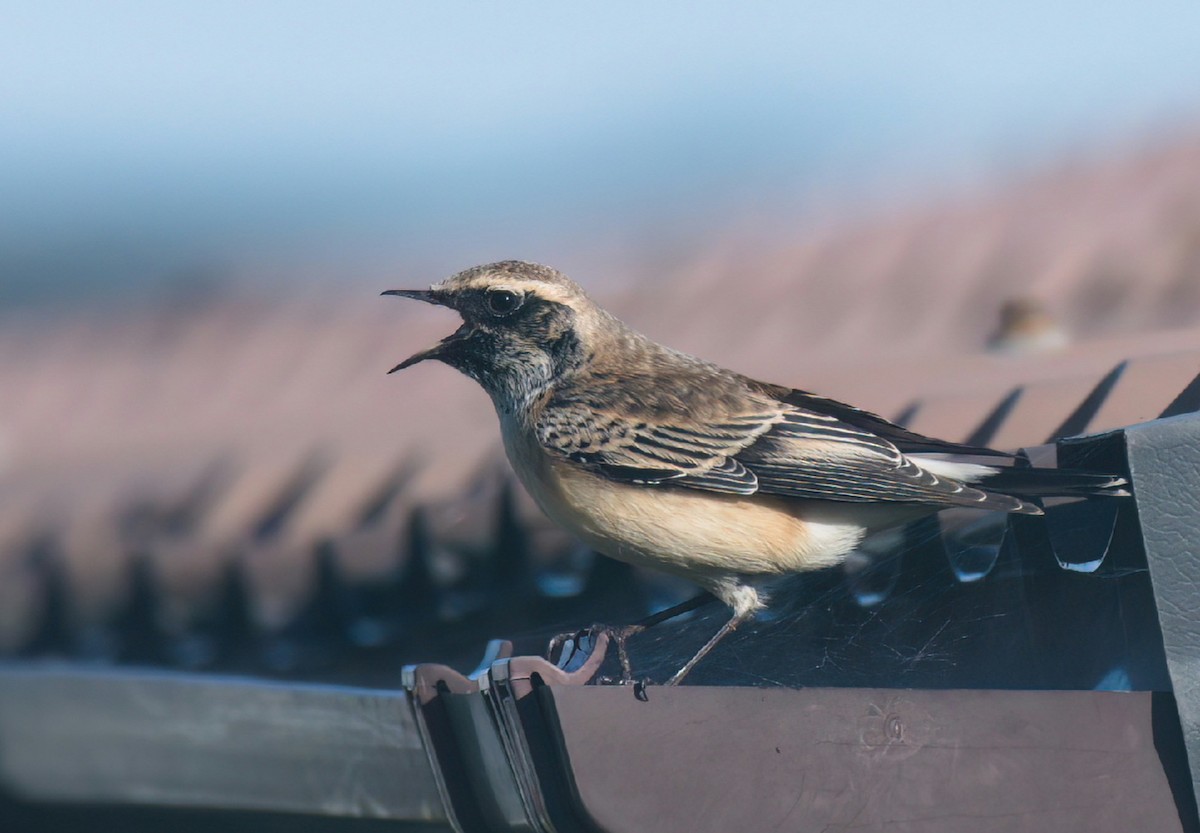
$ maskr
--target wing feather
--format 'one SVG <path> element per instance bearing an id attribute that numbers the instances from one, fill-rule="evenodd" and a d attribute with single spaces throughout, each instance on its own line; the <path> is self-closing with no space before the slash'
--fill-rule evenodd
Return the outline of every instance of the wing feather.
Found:
<path id="1" fill-rule="evenodd" d="M 842 418 L 842 411 L 814 410 L 780 398 L 769 398 L 747 388 L 745 398 L 726 400 L 743 406 L 742 411 L 708 409 L 705 419 L 656 407 L 630 417 L 579 398 L 546 406 L 537 424 L 539 441 L 547 450 L 617 481 L 647 486 L 696 489 L 739 495 L 760 493 L 790 498 L 859 502 L 903 502 L 942 506 L 959 505 L 1021 512 L 1022 500 L 992 493 L 934 473 L 906 455 L 892 438 Z M 864 416 L 859 423 L 877 421 L 901 433 L 905 430 L 869 413 L 841 406 L 847 412 Z M 909 444 L 919 449 L 947 446 L 914 434 Z"/>
<path id="2" fill-rule="evenodd" d="M 818 394 L 757 383 L 764 392 L 771 392 L 781 401 L 816 414 L 826 415 L 851 426 L 869 431 L 895 444 L 900 451 L 906 454 L 919 452 L 957 454 L 969 456 L 1004 457 L 1012 459 L 1013 455 L 1006 452 L 979 446 L 970 446 L 930 437 L 911 431 L 876 414 Z"/>

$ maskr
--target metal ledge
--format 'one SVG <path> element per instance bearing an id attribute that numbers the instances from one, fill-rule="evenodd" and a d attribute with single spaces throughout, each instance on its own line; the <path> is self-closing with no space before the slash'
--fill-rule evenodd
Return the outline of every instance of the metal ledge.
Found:
<path id="1" fill-rule="evenodd" d="M 446 816 L 405 693 L 305 685 L 282 685 L 182 674 L 121 672 L 13 665 L 0 667 L 0 788 L 29 801 L 167 806 L 222 810 L 252 810 L 340 817 L 446 822 Z"/>
<path id="2" fill-rule="evenodd" d="M 1175 719 L 1170 696 L 1148 693 L 872 690 L 868 689 L 751 690 L 731 688 L 652 689 L 648 703 L 635 702 L 629 692 L 610 689 L 545 686 L 540 693 L 544 709 L 553 716 L 575 789 L 574 802 L 579 814 L 604 831 L 741 831 L 886 829 L 926 833 L 1044 831 L 1185 831 L 1172 791 L 1170 766 L 1177 771 L 1180 761 L 1156 749 L 1158 723 Z"/>
<path id="3" fill-rule="evenodd" d="M 461 774 L 459 790 L 449 797 L 458 830 L 744 831 L 874 828 L 885 825 L 913 832 L 983 831 L 1196 831 L 1196 813 L 1174 699 L 1163 692 L 928 690 L 833 688 L 651 687 L 644 702 L 628 687 L 579 685 L 590 672 L 567 674 L 538 658 L 499 658 L 475 681 L 438 666 L 416 667 L 414 676 L 431 696 L 413 700 L 418 712 L 444 716 L 429 735 L 442 767 Z M 604 645 L 588 661 L 596 666 Z"/>
<path id="4" fill-rule="evenodd" d="M 1196 629 L 1200 618 L 1200 415 L 1191 414 L 1152 421 L 1124 430 L 1131 476 L 1137 498 L 1138 525 L 1149 568 L 1168 672 L 1179 707 L 1180 720 L 1190 759 L 1195 794 L 1200 798 L 1200 632 Z"/>

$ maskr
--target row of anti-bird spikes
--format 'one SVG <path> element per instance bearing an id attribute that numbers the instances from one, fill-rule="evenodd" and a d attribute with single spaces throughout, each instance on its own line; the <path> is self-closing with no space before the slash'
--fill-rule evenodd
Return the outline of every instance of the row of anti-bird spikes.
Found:
<path id="1" fill-rule="evenodd" d="M 495 477 L 462 500 L 408 510 L 396 494 L 365 510 L 358 527 L 300 550 L 290 549 L 269 530 L 299 487 L 295 482 L 262 522 L 262 534 L 224 552 L 204 552 L 188 535 L 187 506 L 156 513 L 145 506 L 125 520 L 121 571 L 103 604 L 70 568 L 52 534 L 29 539 L 22 554 L 27 602 L 5 620 L 4 649 L 9 655 L 60 656 L 116 662 L 282 674 L 314 674 L 388 683 L 405 661 L 436 660 L 469 664 L 483 642 L 494 636 L 524 637 L 523 650 L 539 651 L 550 635 L 599 621 L 628 622 L 687 594 L 687 587 L 660 583 L 611 560 L 592 555 L 542 520 L 508 480 Z M 1041 518 L 1015 520 L 999 515 L 942 516 L 940 529 L 927 524 L 852 563 L 845 575 L 854 600 L 869 607 L 884 602 L 900 571 L 914 563 L 893 555 L 934 538 L 957 582 L 974 582 L 987 576 L 1007 546 L 1055 556 L 1064 568 L 1092 570 L 1102 562 L 1117 518 L 1112 506 L 1092 506 L 1085 524 L 1064 506 Z M 179 566 L 203 560 L 204 584 L 186 583 L 199 577 Z M 359 571 L 369 551 L 384 569 Z M 1081 526 L 1095 533 L 1080 537 Z"/>
<path id="2" fill-rule="evenodd" d="M 413 466 L 399 463 L 353 506 L 332 533 L 302 537 L 291 534 L 328 470 L 315 455 L 298 463 L 271 488 L 268 498 L 226 536 L 213 536 L 215 506 L 235 501 L 239 481 L 226 465 L 212 464 L 177 497 L 131 502 L 81 523 L 32 525 L 4 536 L 0 591 L 0 653 L 59 654 L 190 666 L 299 668 L 341 648 L 371 650 L 387 645 L 399 655 L 437 659 L 455 646 L 472 656 L 480 641 L 496 635 L 530 634 L 530 644 L 550 633 L 599 620 L 622 622 L 689 591 L 642 575 L 634 580 L 623 566 L 592 556 L 543 518 L 500 463 L 490 457 L 471 479 L 471 487 L 451 500 L 423 501 L 412 493 Z M 974 514 L 944 513 L 939 538 L 957 580 L 969 583 L 988 575 L 1002 548 L 1020 538 L 1025 550 L 1041 548 L 1069 570 L 1092 570 L 1101 562 L 1117 521 L 1115 504 L 1084 526 L 1093 534 L 1081 536 L 1077 508 L 1058 507 L 1042 522 L 1023 523 Z M 1124 363 L 1099 380 L 1051 435 L 1071 435 L 1087 429 L 1124 373 Z M 882 601 L 898 567 L 895 559 L 868 572 L 849 570 L 850 585 L 861 605 Z M 1019 387 L 1000 399 L 963 440 L 987 445 L 1007 421 L 1023 394 Z M 1163 417 L 1195 410 L 1200 403 L 1200 380 L 1193 380 L 1165 406 Z M 1028 452 L 1044 465 L 1056 447 L 1043 445 Z M 894 416 L 902 423 L 921 413 L 919 405 Z"/>

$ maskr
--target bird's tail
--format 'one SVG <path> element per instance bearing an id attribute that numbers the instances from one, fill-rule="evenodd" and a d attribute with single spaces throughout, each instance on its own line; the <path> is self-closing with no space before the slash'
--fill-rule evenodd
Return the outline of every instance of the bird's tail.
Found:
<path id="1" fill-rule="evenodd" d="M 990 492 L 996 492 L 1020 498 L 1063 497 L 1125 497 L 1130 495 L 1127 482 L 1123 477 L 1107 474 L 1101 474 L 1074 469 L 1036 468 L 1013 467 L 1000 469 L 997 473 L 980 480 L 978 485 Z"/>

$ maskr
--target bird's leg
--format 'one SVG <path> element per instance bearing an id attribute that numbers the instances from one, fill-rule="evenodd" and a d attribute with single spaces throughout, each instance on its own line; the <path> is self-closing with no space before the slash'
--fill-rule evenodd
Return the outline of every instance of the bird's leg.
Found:
<path id="1" fill-rule="evenodd" d="M 655 625 L 696 609 L 716 600 L 710 593 L 701 593 L 681 603 L 651 615 L 629 625 L 609 631 L 616 642 L 622 671 L 621 684 L 626 685 L 633 683 L 632 668 L 627 649 L 627 642 L 629 638 Z"/>
<path id="2" fill-rule="evenodd" d="M 691 612 L 710 603 L 710 601 L 716 601 L 716 597 L 711 593 L 698 593 L 686 601 L 682 601 L 677 605 L 672 606 L 637 621 L 633 624 L 626 625 L 622 630 L 629 630 L 628 636 L 641 633 L 648 628 L 652 628 L 657 624 Z"/>
<path id="3" fill-rule="evenodd" d="M 733 615 L 665 684 L 671 686 L 679 685 L 690 672 L 722 639 L 757 612 L 766 606 L 767 599 L 751 584 L 746 583 L 735 576 L 729 576 L 716 580 L 710 588 L 714 596 L 729 606 Z"/>
<path id="4" fill-rule="evenodd" d="M 669 686 L 675 686 L 681 683 L 694 667 L 701 660 L 728 634 L 753 615 L 753 609 L 734 614 L 699 650 L 693 657 L 689 660 L 665 683 Z"/>
<path id="5" fill-rule="evenodd" d="M 618 658 L 621 668 L 621 685 L 627 685 L 633 682 L 632 668 L 627 648 L 627 639 L 645 628 L 636 623 L 609 631 L 618 648 Z"/>
<path id="6" fill-rule="evenodd" d="M 622 673 L 621 684 L 629 684 L 633 682 L 632 668 L 627 648 L 628 639 L 659 623 L 699 608 L 715 600 L 715 597 L 708 593 L 701 593 L 681 603 L 624 626 L 612 626 L 596 624 L 584 630 L 560 634 L 552 638 L 547 648 L 547 657 L 552 660 L 556 652 L 561 650 L 567 642 L 573 642 L 577 645 L 580 637 L 605 632 L 616 645 Z"/>

